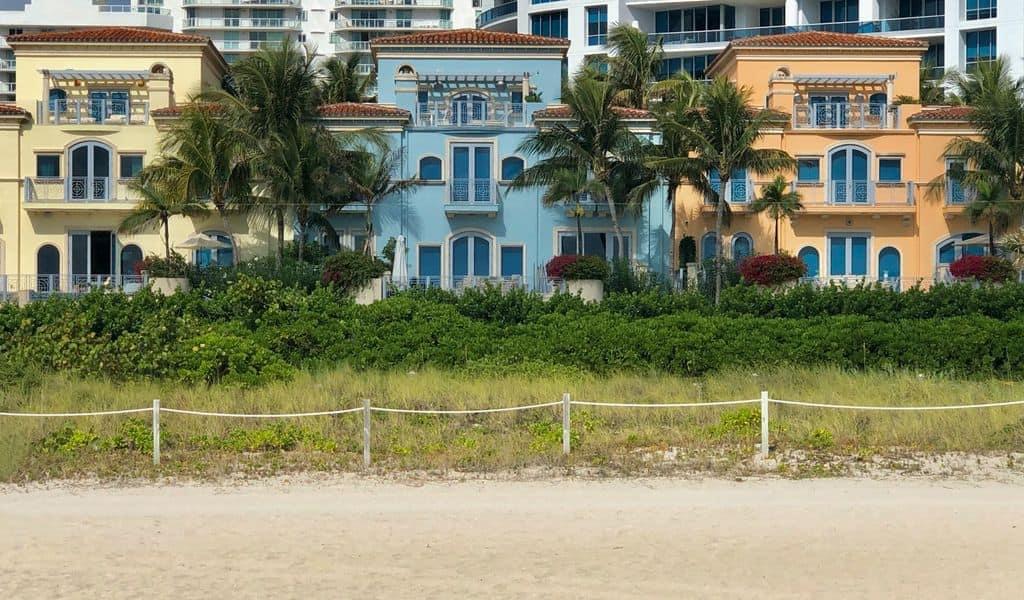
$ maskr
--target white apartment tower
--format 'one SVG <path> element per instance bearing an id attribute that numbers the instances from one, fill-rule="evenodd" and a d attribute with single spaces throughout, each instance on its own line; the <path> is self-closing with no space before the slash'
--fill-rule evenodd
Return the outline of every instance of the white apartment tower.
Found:
<path id="1" fill-rule="evenodd" d="M 666 53 L 664 74 L 685 70 L 699 79 L 707 63 L 733 39 L 810 30 L 873 34 L 926 40 L 931 44 L 926 60 L 937 69 L 965 68 L 1001 55 L 1011 58 L 1015 75 L 1024 76 L 1024 0 L 624 0 L 603 2 L 592 0 L 484 0 L 483 11 L 477 16 L 477 26 L 484 29 L 567 37 L 571 42 L 568 58 L 570 70 L 575 70 L 589 57 L 599 58 L 606 54 L 605 44 L 608 27 L 617 23 L 631 23 L 649 34 L 652 41 L 661 37 Z"/>

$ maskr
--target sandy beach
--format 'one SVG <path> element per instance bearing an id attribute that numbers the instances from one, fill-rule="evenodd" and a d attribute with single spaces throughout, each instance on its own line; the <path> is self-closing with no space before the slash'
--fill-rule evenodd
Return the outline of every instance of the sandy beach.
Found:
<path id="1" fill-rule="evenodd" d="M 546 597 L 611 598 L 634 597 L 713 598 L 1019 598 L 1024 580 L 1024 487 L 996 482 L 825 480 L 692 481 L 688 480 L 386 481 L 351 476 L 326 479 L 276 480 L 236 485 L 172 485 L 129 487 L 58 485 L 30 488 L 0 488 L 0 598 L 291 598 Z"/>

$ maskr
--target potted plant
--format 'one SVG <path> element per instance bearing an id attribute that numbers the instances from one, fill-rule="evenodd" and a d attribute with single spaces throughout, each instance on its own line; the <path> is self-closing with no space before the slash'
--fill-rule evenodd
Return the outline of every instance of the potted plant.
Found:
<path id="1" fill-rule="evenodd" d="M 608 263 L 604 260 L 595 256 L 560 256 L 553 259 L 549 263 L 547 269 L 549 277 L 562 278 L 565 282 L 568 293 L 580 296 L 585 302 L 600 302 L 604 295 L 604 282 L 609 277 L 610 271 Z"/>
<path id="2" fill-rule="evenodd" d="M 187 276 L 188 266 L 183 256 L 173 251 L 167 258 L 151 255 L 145 258 L 140 264 L 139 269 L 141 274 L 147 277 L 153 291 L 169 296 L 179 291 L 186 292 L 190 290 L 191 286 Z"/>
<path id="3" fill-rule="evenodd" d="M 343 294 L 354 295 L 357 304 L 369 304 L 383 299 L 384 287 L 382 277 L 388 270 L 388 265 L 379 259 L 356 251 L 344 250 L 326 259 L 324 266 L 321 284 L 334 288 Z"/>

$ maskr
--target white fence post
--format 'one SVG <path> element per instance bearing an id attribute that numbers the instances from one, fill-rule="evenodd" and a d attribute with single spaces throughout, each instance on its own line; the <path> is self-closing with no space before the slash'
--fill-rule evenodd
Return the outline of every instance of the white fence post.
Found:
<path id="1" fill-rule="evenodd" d="M 160 465 L 160 399 L 153 399 L 152 416 L 152 432 L 153 454 L 153 465 Z"/>
<path id="2" fill-rule="evenodd" d="M 769 431 L 768 427 L 769 419 L 769 394 L 767 390 L 763 390 L 760 397 L 761 403 L 761 439 L 760 454 L 763 459 L 768 458 L 769 452 Z"/>
<path id="3" fill-rule="evenodd" d="M 371 425 L 371 408 L 370 399 L 363 399 L 363 464 L 364 468 L 369 468 L 371 463 L 370 445 Z"/>
<path id="4" fill-rule="evenodd" d="M 570 417 L 571 397 L 568 392 L 563 394 L 562 403 L 562 417 L 563 425 L 562 439 L 563 455 L 569 456 L 571 449 L 571 424 Z"/>

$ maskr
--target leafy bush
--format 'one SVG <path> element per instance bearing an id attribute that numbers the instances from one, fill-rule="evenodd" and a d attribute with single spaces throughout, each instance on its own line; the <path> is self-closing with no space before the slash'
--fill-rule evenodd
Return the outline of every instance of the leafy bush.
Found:
<path id="1" fill-rule="evenodd" d="M 762 255 L 749 257 L 741 262 L 739 266 L 739 272 L 745 282 L 765 286 L 775 286 L 797 280 L 805 274 L 806 268 L 802 260 L 796 257 L 785 255 Z"/>
<path id="2" fill-rule="evenodd" d="M 140 272 L 146 272 L 150 277 L 165 278 L 174 278 L 185 277 L 188 273 L 189 267 L 184 257 L 176 252 L 172 252 L 170 259 L 153 254 L 146 257 L 137 267 Z"/>
<path id="3" fill-rule="evenodd" d="M 1002 283 L 1013 280 L 1016 276 L 1016 271 L 1010 261 L 1002 257 L 990 256 L 965 256 L 950 264 L 950 273 L 958 279 L 969 279 L 981 282 Z"/>
<path id="4" fill-rule="evenodd" d="M 322 280 L 323 286 L 332 286 L 343 293 L 351 293 L 363 287 L 373 279 L 382 276 L 388 269 L 387 264 L 375 257 L 368 256 L 358 252 L 344 250 L 326 259 L 324 266 Z"/>
<path id="5" fill-rule="evenodd" d="M 607 279 L 610 273 L 608 263 L 604 260 L 595 256 L 578 256 L 575 261 L 566 264 L 562 270 L 562 278 L 569 280 L 599 280 L 603 281 Z"/>
<path id="6" fill-rule="evenodd" d="M 564 277 L 564 269 L 569 265 L 577 261 L 580 256 L 574 255 L 559 255 L 561 256 L 556 256 L 549 260 L 545 268 L 547 276 L 551 278 L 560 279 Z"/>

